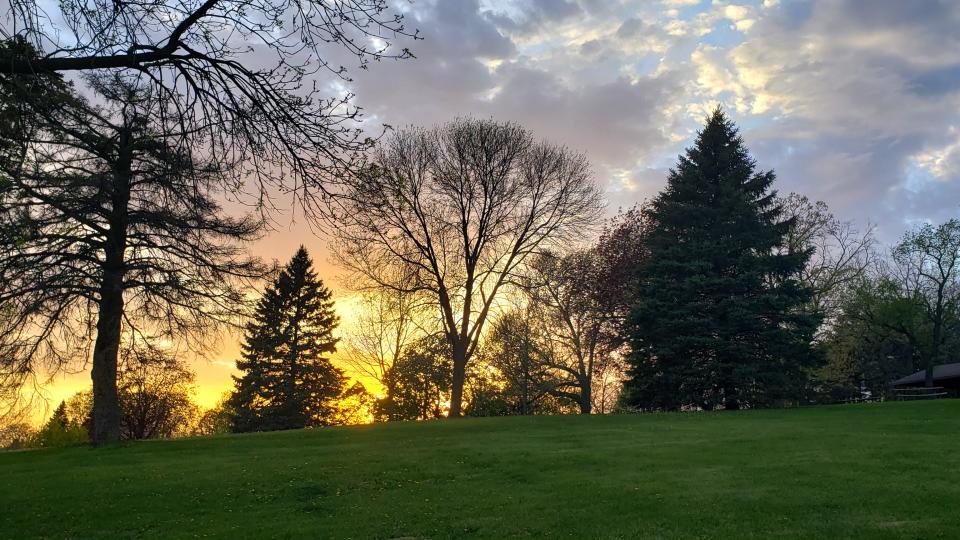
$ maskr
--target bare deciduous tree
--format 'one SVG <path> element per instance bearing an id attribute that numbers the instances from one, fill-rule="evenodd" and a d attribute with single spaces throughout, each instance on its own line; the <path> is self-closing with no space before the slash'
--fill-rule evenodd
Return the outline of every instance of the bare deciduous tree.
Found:
<path id="1" fill-rule="evenodd" d="M 347 182 L 331 222 L 336 229 L 335 255 L 347 269 L 381 287 L 425 296 L 438 311 L 453 357 L 453 378 L 450 417 L 460 416 L 467 364 L 475 353 L 492 306 L 513 282 L 518 270 L 528 257 L 549 247 L 573 240 L 593 224 L 601 205 L 598 191 L 591 181 L 587 159 L 562 147 L 535 141 L 531 133 L 515 124 L 488 120 L 460 119 L 434 129 L 404 129 L 393 134 L 375 151 L 371 165 Z M 399 284 L 382 277 L 382 269 L 400 267 L 412 278 Z"/>
<path id="2" fill-rule="evenodd" d="M 609 404 L 610 385 L 615 385 L 623 347 L 626 341 L 623 326 L 637 286 L 633 270 L 644 254 L 644 238 L 646 223 L 642 208 L 637 207 L 619 215 L 606 226 L 596 244 L 586 249 L 569 251 L 566 255 L 545 254 L 532 259 L 526 281 L 525 291 L 547 325 L 544 337 L 556 342 L 550 349 L 557 352 L 545 357 L 550 367 L 562 375 L 552 391 L 555 395 L 571 399 L 579 405 L 581 413 L 590 414 L 595 403 L 594 388 L 601 389 L 603 409 Z M 598 372 L 602 374 L 599 383 L 595 376 Z"/>
<path id="3" fill-rule="evenodd" d="M 358 376 L 371 378 L 381 385 L 385 393 L 382 409 L 387 412 L 385 420 L 395 420 L 392 413 L 395 409 L 392 405 L 395 390 L 390 372 L 410 345 L 425 334 L 417 321 L 417 307 L 412 296 L 404 291 L 395 290 L 369 291 L 361 293 L 359 308 L 356 316 L 352 318 L 352 324 L 346 331 L 343 360 Z"/>
<path id="4" fill-rule="evenodd" d="M 373 60 L 411 57 L 407 48 L 395 49 L 388 40 L 418 36 L 404 28 L 401 15 L 391 11 L 385 0 L 64 0 L 51 4 L 36 0 L 10 0 L 7 13 L 0 13 L 0 33 L 10 46 L 0 48 L 0 76 L 27 75 L 72 72 L 133 76 L 169 107 L 169 115 L 179 124 L 180 144 L 205 153 L 206 158 L 243 166 L 231 168 L 234 187 L 252 176 L 259 184 L 256 201 L 266 204 L 271 193 L 278 191 L 296 198 L 308 212 L 316 209 L 316 197 L 349 166 L 356 153 L 367 149 L 368 143 L 354 122 L 360 116 L 348 93 L 329 88 L 330 79 L 350 81 L 344 64 L 355 62 L 363 69 Z M 21 91 L 16 99 L 33 100 L 30 91 Z"/>
<path id="5" fill-rule="evenodd" d="M 811 306 L 813 310 L 822 314 L 828 323 L 837 317 L 844 294 L 848 288 L 859 281 L 876 261 L 875 250 L 876 243 L 871 225 L 860 231 L 852 222 L 836 219 L 823 201 L 812 202 L 806 197 L 791 192 L 783 201 L 785 215 L 789 218 L 794 218 L 795 225 L 787 236 L 786 249 L 790 251 L 812 250 L 812 255 L 799 277 L 800 281 L 814 290 Z"/>

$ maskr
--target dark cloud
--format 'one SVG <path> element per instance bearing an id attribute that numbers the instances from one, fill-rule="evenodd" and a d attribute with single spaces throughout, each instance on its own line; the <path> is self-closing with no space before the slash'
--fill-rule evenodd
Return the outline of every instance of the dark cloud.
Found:
<path id="1" fill-rule="evenodd" d="M 503 30 L 515 34 L 524 35 L 543 30 L 549 30 L 550 26 L 567 21 L 583 12 L 580 6 L 576 0 L 524 0 L 520 2 L 505 2 L 502 8 L 490 10 L 490 16 Z"/>

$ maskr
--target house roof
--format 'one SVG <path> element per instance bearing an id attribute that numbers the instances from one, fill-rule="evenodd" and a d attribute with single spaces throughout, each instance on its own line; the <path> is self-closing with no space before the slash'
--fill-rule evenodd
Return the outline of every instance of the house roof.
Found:
<path id="1" fill-rule="evenodd" d="M 953 363 L 934 366 L 933 375 L 934 381 L 947 379 L 960 378 L 960 363 Z M 893 386 L 898 386 L 916 384 L 921 384 L 925 382 L 925 371 L 922 370 L 899 379 L 893 382 Z"/>

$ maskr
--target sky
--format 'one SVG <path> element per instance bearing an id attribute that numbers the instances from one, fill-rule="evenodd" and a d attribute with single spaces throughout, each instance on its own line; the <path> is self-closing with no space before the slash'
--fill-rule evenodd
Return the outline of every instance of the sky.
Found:
<path id="1" fill-rule="evenodd" d="M 402 0 L 393 2 L 424 40 L 396 40 L 394 46 L 410 48 L 416 59 L 376 62 L 367 70 L 351 70 L 352 81 L 326 81 L 332 94 L 351 90 L 365 115 L 365 127 L 375 133 L 381 125 L 433 125 L 464 115 L 520 122 L 540 137 L 586 153 L 611 213 L 657 195 L 678 155 L 692 142 L 708 111 L 721 104 L 738 126 L 760 169 L 777 171 L 776 188 L 826 202 L 837 217 L 865 226 L 873 224 L 880 240 L 892 244 L 910 225 L 960 216 L 960 29 L 960 2 L 913 0 L 750 1 L 666 0 Z M 341 314 L 349 318 L 349 299 L 326 255 L 325 241 L 300 222 L 281 219 L 279 228 L 252 249 L 266 258 L 289 259 L 300 243 L 311 249 L 320 271 L 341 298 Z M 210 361 L 198 361 L 198 400 L 207 407 L 229 386 L 238 336 L 231 336 L 212 350 Z M 90 384 L 84 373 L 60 380 L 54 387 L 54 399 Z"/>

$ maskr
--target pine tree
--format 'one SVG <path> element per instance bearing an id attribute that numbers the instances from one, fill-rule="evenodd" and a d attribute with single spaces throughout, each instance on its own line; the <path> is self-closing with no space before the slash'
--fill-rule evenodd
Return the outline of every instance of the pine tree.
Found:
<path id="1" fill-rule="evenodd" d="M 235 431 L 260 431 L 301 428 L 328 424 L 333 421 L 336 399 L 343 393 L 345 381 L 342 371 L 332 365 L 327 355 L 335 352 L 338 339 L 332 335 L 338 323 L 330 293 L 312 269 L 312 261 L 302 245 L 293 258 L 282 271 L 260 300 L 253 320 L 247 325 L 242 358 L 236 362 L 243 375 L 235 379 L 236 389 L 231 404 L 236 411 L 233 427 Z"/>
<path id="2" fill-rule="evenodd" d="M 809 367 L 819 360 L 810 343 L 820 318 L 802 308 L 813 293 L 794 278 L 812 253 L 785 250 L 784 241 L 793 221 L 785 218 L 771 186 L 775 178 L 773 171 L 758 171 L 735 127 L 718 108 L 669 176 L 667 187 L 652 203 L 649 210 L 651 225 L 647 240 L 648 254 L 638 265 L 639 280 L 638 301 L 631 311 L 629 329 L 632 345 L 630 377 L 625 386 L 625 404 L 650 409 L 674 410 L 687 406 L 734 409 L 768 405 L 776 400 L 797 397 Z"/>

